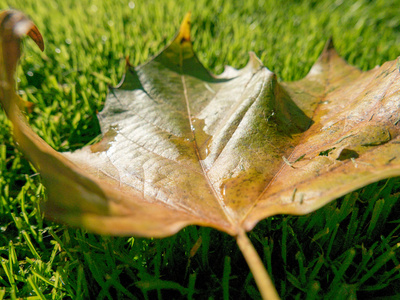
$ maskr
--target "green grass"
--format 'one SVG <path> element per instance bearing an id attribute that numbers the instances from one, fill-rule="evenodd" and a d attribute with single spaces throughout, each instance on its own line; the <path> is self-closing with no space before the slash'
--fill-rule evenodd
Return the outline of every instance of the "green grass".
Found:
<path id="1" fill-rule="evenodd" d="M 297 80 L 306 74 L 318 56 L 328 38 L 333 35 L 338 52 L 348 61 L 364 70 L 394 59 L 400 54 L 400 1 L 248 1 L 241 5 L 239 1 L 201 0 L 195 1 L 81 0 L 0 0 L 0 8 L 12 7 L 24 11 L 36 23 L 45 38 L 46 50 L 41 54 L 32 41 L 24 40 L 25 50 L 18 72 L 20 95 L 35 104 L 33 112 L 27 116 L 34 130 L 58 151 L 74 150 L 88 143 L 100 134 L 96 114 L 103 106 L 109 85 L 116 85 L 124 72 L 124 57 L 128 54 L 133 65 L 141 64 L 159 51 L 173 36 L 186 12 L 192 11 L 194 47 L 201 61 L 215 73 L 220 73 L 226 64 L 239 68 L 246 64 L 249 51 L 254 51 L 269 69 L 273 70 L 282 81 Z M 46 196 L 39 177 L 17 149 L 10 135 L 10 125 L 2 111 L 0 117 L 0 299 L 128 299 L 132 298 L 145 299 L 216 299 L 259 298 L 259 294 L 246 264 L 233 238 L 216 230 L 191 226 L 168 238 L 157 239 L 103 237 L 54 223 L 42 218 L 40 203 Z M 356 295 L 360 299 L 400 294 L 400 179 L 389 179 L 366 187 L 348 195 L 307 216 L 279 216 L 262 221 L 249 235 L 269 271 L 282 298 L 293 299 L 346 299 Z M 192 257 L 191 250 L 200 237 L 202 245 Z"/>

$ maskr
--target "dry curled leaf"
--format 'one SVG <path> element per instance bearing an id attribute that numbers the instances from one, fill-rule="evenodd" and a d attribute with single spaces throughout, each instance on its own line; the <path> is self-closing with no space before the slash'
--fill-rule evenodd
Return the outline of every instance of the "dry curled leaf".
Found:
<path id="1" fill-rule="evenodd" d="M 394 60 L 367 72 L 362 72 L 339 57 L 330 40 L 306 78 L 296 82 L 280 82 L 252 53 L 247 66 L 239 71 L 228 66 L 220 76 L 211 75 L 201 64 L 193 51 L 191 40 L 189 14 L 184 20 L 174 40 L 154 58 L 144 65 L 134 68 L 128 62 L 125 76 L 118 87 L 111 89 L 103 110 L 98 115 L 104 137 L 100 142 L 71 153 L 58 153 L 37 136 L 26 123 L 18 107 L 19 99 L 15 94 L 13 77 L 19 53 L 19 40 L 22 33 L 28 33 L 42 47 L 42 40 L 37 28 L 18 13 L 2 13 L 1 32 L 2 53 L 1 62 L 1 102 L 14 127 L 14 135 L 21 149 L 38 169 L 47 189 L 48 200 L 45 204 L 47 216 L 75 226 L 81 226 L 98 233 L 119 235 L 168 236 L 190 224 L 214 227 L 236 237 L 243 252 L 250 246 L 241 237 L 262 219 L 277 214 L 305 214 L 313 211 L 340 196 L 375 181 L 400 174 L 400 116 L 399 71 Z"/>
<path id="2" fill-rule="evenodd" d="M 364 73 L 344 62 L 337 54 L 330 41 L 306 78 L 297 82 L 279 83 L 274 75 L 251 53 L 248 65 L 240 71 L 229 67 L 219 76 L 213 76 L 202 66 L 193 52 L 189 31 L 189 23 L 186 19 L 173 42 L 145 65 L 134 68 L 128 65 L 126 75 L 119 87 L 111 90 L 99 118 L 104 138 L 100 143 L 65 155 L 96 179 L 107 195 L 109 208 L 118 219 L 99 215 L 90 217 L 97 220 L 88 225 L 95 231 L 128 234 L 148 229 L 139 227 L 133 219 L 143 222 L 150 218 L 153 224 L 171 219 L 176 226 L 162 226 L 161 236 L 190 223 L 211 226 L 235 236 L 243 228 L 247 231 L 252 229 L 259 220 L 278 213 L 304 214 L 313 211 L 336 198 L 373 181 L 400 174 L 399 138 L 400 114 L 398 71 L 395 62 L 388 62 L 381 67 Z M 138 205 L 161 205 L 162 209 L 152 212 L 150 216 L 136 213 Z M 50 201 L 53 212 L 64 208 L 64 203 Z M 123 199 L 108 190 L 123 192 Z M 68 221 L 68 217 L 58 216 Z"/>

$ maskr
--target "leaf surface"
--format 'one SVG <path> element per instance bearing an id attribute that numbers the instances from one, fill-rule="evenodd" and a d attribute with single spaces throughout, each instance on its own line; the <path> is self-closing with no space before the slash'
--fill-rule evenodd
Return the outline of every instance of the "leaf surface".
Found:
<path id="1" fill-rule="evenodd" d="M 394 60 L 367 72 L 363 72 L 349 65 L 338 56 L 330 40 L 320 57 L 306 77 L 298 82 L 280 82 L 252 53 L 246 67 L 240 70 L 229 67 L 219 76 L 212 75 L 201 64 L 193 51 L 190 34 L 190 15 L 186 16 L 174 40 L 154 58 L 144 65 L 134 68 L 128 62 L 125 76 L 118 87 L 111 89 L 99 118 L 103 136 L 100 142 L 71 153 L 58 153 L 37 136 L 27 125 L 18 106 L 20 99 L 15 93 L 14 72 L 19 54 L 19 39 L 23 33 L 28 33 L 43 48 L 37 30 L 31 23 L 21 31 L 20 21 L 11 21 L 2 14 L 2 73 L 1 102 L 14 127 L 14 135 L 20 147 L 40 172 L 48 193 L 48 200 L 45 204 L 46 216 L 77 226 L 83 226 L 95 232 L 120 235 L 167 236 L 190 224 L 214 227 L 235 236 L 252 229 L 260 220 L 278 213 L 305 214 L 313 211 L 340 196 L 374 181 L 400 174 L 400 127 L 399 71 Z M 7 36 L 3 31 L 11 25 L 13 33 Z M 18 54 L 10 59 L 10 52 Z"/>

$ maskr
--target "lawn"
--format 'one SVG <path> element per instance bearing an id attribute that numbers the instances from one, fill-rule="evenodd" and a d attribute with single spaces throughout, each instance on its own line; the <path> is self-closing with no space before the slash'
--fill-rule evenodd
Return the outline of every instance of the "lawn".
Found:
<path id="1" fill-rule="evenodd" d="M 30 16 L 44 36 L 46 48 L 43 54 L 28 38 L 24 42 L 24 52 L 18 72 L 19 92 L 24 99 L 34 103 L 34 110 L 28 114 L 29 122 L 37 133 L 57 151 L 72 151 L 99 139 L 100 130 L 95 114 L 102 109 L 109 85 L 116 85 L 123 76 L 126 55 L 133 65 L 142 64 L 159 51 L 172 39 L 185 13 L 191 11 L 194 49 L 202 63 L 215 74 L 222 73 L 225 64 L 239 69 L 247 63 L 249 51 L 254 51 L 267 68 L 275 72 L 281 81 L 298 80 L 305 76 L 321 52 L 326 41 L 332 36 L 338 52 L 350 63 L 365 71 L 400 55 L 400 1 L 244 1 L 200 0 L 196 1 L 82 0 L 0 0 L 0 9 L 15 8 Z M 43 219 L 40 203 L 47 198 L 40 177 L 17 149 L 10 133 L 11 126 L 1 110 L 0 115 L 0 299 L 230 299 L 260 299 L 259 292 L 233 237 L 209 228 L 190 226 L 165 239 L 127 238 L 100 236 Z M 367 186 L 340 199 L 307 216 L 277 216 L 260 222 L 249 235 L 283 299 L 344 299 L 356 296 L 361 299 L 400 294 L 400 178 L 393 178 Z"/>

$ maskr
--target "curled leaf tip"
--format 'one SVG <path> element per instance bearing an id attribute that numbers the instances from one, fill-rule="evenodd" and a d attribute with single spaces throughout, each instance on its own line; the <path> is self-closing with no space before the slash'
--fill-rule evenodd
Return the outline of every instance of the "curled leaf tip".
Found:
<path id="1" fill-rule="evenodd" d="M 180 42 L 180 43 L 185 42 L 185 41 L 190 42 L 190 38 L 191 22 L 191 12 L 189 11 L 185 16 L 180 26 L 179 32 L 176 40 Z"/>
<path id="2" fill-rule="evenodd" d="M 32 26 L 28 32 L 27 35 L 35 42 L 42 52 L 44 51 L 44 43 L 43 38 L 40 32 L 36 26 L 32 22 L 31 25 Z"/>
<path id="3" fill-rule="evenodd" d="M 34 23 L 27 18 L 24 14 L 18 11 L 14 10 L 5 10 L 0 13 L 0 27 L 6 30 L 11 29 L 10 33 L 8 33 L 12 35 L 10 37 L 22 38 L 25 34 L 31 37 L 41 50 L 44 51 L 44 42 L 42 36 L 40 32 Z"/>

